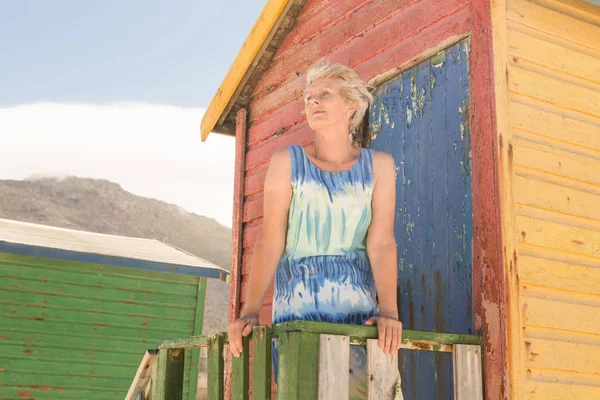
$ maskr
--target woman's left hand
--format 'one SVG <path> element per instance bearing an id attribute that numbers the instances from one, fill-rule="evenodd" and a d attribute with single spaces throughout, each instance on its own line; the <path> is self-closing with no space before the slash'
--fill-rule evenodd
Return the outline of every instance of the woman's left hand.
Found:
<path id="1" fill-rule="evenodd" d="M 378 329 L 379 337 L 378 341 L 379 347 L 383 350 L 385 354 L 390 354 L 399 351 L 402 340 L 402 324 L 398 319 L 384 316 L 377 316 L 371 318 L 364 323 L 368 326 L 376 325 Z"/>

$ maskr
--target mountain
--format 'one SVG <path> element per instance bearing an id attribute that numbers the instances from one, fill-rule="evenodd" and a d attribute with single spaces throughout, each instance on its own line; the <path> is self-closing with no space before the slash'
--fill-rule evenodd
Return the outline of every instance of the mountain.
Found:
<path id="1" fill-rule="evenodd" d="M 156 200 L 135 195 L 124 190 L 118 184 L 105 180 L 69 177 L 64 179 L 43 178 L 19 181 L 9 180 L 0 180 L 0 218 L 108 234 L 156 239 L 167 243 L 200 257 L 229 270 L 231 247 L 231 229 L 221 225 L 213 219 L 187 212 L 180 207 Z M 204 325 L 203 332 L 208 333 L 226 330 L 228 315 L 228 305 L 229 285 L 210 278 L 207 286 Z"/>

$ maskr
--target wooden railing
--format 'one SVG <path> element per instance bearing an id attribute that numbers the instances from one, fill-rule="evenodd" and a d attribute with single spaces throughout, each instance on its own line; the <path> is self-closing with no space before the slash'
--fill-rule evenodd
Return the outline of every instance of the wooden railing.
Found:
<path id="1" fill-rule="evenodd" d="M 279 400 L 295 400 L 348 399 L 349 345 L 362 345 L 367 347 L 369 386 L 368 400 L 394 399 L 398 374 L 397 356 L 385 355 L 379 348 L 377 341 L 377 328 L 372 326 L 361 326 L 303 321 L 294 321 L 273 326 L 257 326 L 251 335 L 245 338 L 243 355 L 238 358 L 232 356 L 231 373 L 232 400 L 249 400 L 249 372 L 252 367 L 252 399 L 257 400 L 271 399 L 271 338 L 279 338 L 279 370 L 277 396 Z M 181 400 L 183 391 L 184 361 L 184 349 L 207 347 L 208 355 L 208 400 L 220 400 L 224 399 L 224 348 L 228 340 L 227 333 L 206 336 L 196 336 L 163 342 L 157 350 L 149 350 L 143 358 L 125 400 L 137 400 L 145 393 L 150 395 L 150 400 Z M 416 351 L 449 352 L 453 354 L 454 382 L 454 399 L 459 400 L 483 400 L 480 337 L 473 335 L 404 330 L 401 348 Z M 251 340 L 253 347 L 253 361 L 250 367 L 249 357 Z"/>

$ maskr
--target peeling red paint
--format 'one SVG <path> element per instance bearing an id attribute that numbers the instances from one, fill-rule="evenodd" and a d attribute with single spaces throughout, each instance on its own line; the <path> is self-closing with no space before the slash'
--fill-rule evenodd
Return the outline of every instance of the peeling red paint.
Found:
<path id="1" fill-rule="evenodd" d="M 62 393 L 64 390 L 61 388 L 57 388 L 57 390 L 56 388 L 57 392 Z"/>
<path id="2" fill-rule="evenodd" d="M 34 397 L 34 395 L 32 393 L 23 391 L 19 391 L 18 394 L 19 397 Z"/>
<path id="3" fill-rule="evenodd" d="M 24 354 L 32 354 L 32 350 L 28 349 L 24 350 L 21 352 Z"/>
<path id="4" fill-rule="evenodd" d="M 0 335 L 0 340 L 6 340 L 10 337 L 7 336 Z"/>

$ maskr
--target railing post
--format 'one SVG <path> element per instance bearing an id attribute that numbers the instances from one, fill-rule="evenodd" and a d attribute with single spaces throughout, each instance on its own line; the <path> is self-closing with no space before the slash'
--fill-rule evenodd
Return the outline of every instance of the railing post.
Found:
<path id="1" fill-rule="evenodd" d="M 348 400 L 349 396 L 349 365 L 350 337 L 348 336 L 321 334 L 319 337 L 319 380 L 318 382 L 319 400 Z"/>
<path id="2" fill-rule="evenodd" d="M 224 364 L 223 353 L 224 343 L 222 334 L 217 334 L 209 337 L 208 342 L 207 368 L 208 370 L 208 400 L 224 400 Z"/>
<path id="3" fill-rule="evenodd" d="M 318 354 L 319 334 L 315 333 L 299 332 L 285 332 L 279 336 L 279 359 L 278 382 L 278 400 L 318 400 Z"/>
<path id="4" fill-rule="evenodd" d="M 151 394 L 150 400 L 182 400 L 183 392 L 184 362 L 184 349 L 175 348 L 173 349 L 160 349 L 152 369 Z"/>
<path id="5" fill-rule="evenodd" d="M 367 339 L 368 388 L 368 400 L 394 399 L 399 389 L 398 352 L 389 355 L 385 354 L 378 345 L 378 339 Z"/>
<path id="6" fill-rule="evenodd" d="M 232 356 L 231 365 L 231 392 L 232 400 L 249 400 L 249 355 L 250 349 L 248 336 L 242 338 L 243 348 L 242 354 L 238 357 Z"/>
<path id="7" fill-rule="evenodd" d="M 253 363 L 252 367 L 253 383 L 252 387 L 253 391 L 253 400 L 271 400 L 271 388 L 272 366 L 271 352 L 272 340 L 272 331 L 270 326 L 256 326 L 253 331 Z"/>
<path id="8" fill-rule="evenodd" d="M 453 345 L 454 400 L 483 400 L 482 377 L 481 350 L 481 346 L 471 345 Z"/>

